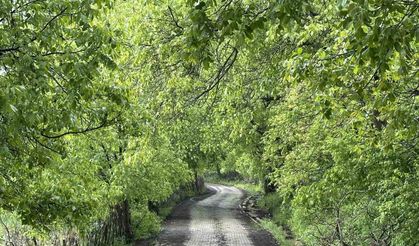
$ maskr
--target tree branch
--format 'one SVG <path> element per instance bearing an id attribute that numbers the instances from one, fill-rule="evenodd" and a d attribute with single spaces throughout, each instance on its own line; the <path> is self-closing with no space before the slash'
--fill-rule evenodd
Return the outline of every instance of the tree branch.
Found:
<path id="1" fill-rule="evenodd" d="M 44 144 L 36 138 L 34 137 L 31 138 L 36 142 L 36 143 L 45 148 L 57 154 L 62 155 L 63 155 L 62 153 L 57 150 L 54 149 Z"/>
<path id="2" fill-rule="evenodd" d="M 83 134 L 109 126 L 111 122 L 112 122 L 121 115 L 119 113 L 119 115 L 112 119 L 113 120 L 107 121 L 106 119 L 102 121 L 102 123 L 97 126 L 93 127 L 88 127 L 84 129 L 76 131 L 70 131 L 55 135 L 49 135 L 42 132 L 40 133 L 43 137 L 51 139 L 55 139 L 60 138 L 67 135 Z"/>
<path id="3" fill-rule="evenodd" d="M 1 55 L 7 52 L 18 51 L 19 51 L 20 47 L 12 47 L 8 48 L 0 48 L 0 55 Z"/>
<path id="4" fill-rule="evenodd" d="M 169 5 L 168 8 L 168 9 L 172 19 L 175 24 L 175 26 L 182 30 L 184 29 L 183 27 L 179 25 L 178 21 L 175 17 L 172 9 Z"/>
<path id="5" fill-rule="evenodd" d="M 62 15 L 64 14 L 64 12 L 69 8 L 67 7 L 66 7 L 63 9 L 57 14 L 50 19 L 37 34 L 38 35 L 42 33 L 42 32 L 46 30 L 46 29 L 51 23 Z M 37 40 L 37 36 L 34 36 L 30 41 L 32 42 L 36 40 Z"/>
<path id="6" fill-rule="evenodd" d="M 230 55 L 226 60 L 223 65 L 218 71 L 218 72 L 213 79 L 214 82 L 202 92 L 197 96 L 195 97 L 195 101 L 199 99 L 206 94 L 216 87 L 224 76 L 226 75 L 234 63 L 237 57 L 238 52 L 237 48 L 233 47 L 233 50 Z"/>

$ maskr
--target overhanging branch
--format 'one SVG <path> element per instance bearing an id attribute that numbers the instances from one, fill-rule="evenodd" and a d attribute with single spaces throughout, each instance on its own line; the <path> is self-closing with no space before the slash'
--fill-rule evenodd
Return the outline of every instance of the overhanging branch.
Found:
<path id="1" fill-rule="evenodd" d="M 226 75 L 233 65 L 237 57 L 238 52 L 237 48 L 233 47 L 233 50 L 222 66 L 218 71 L 216 75 L 214 76 L 212 80 L 213 82 L 203 91 L 197 96 L 195 97 L 195 101 L 200 99 L 203 96 L 208 93 L 216 87 L 225 75 Z"/>
<path id="2" fill-rule="evenodd" d="M 54 135 L 50 135 L 43 132 L 40 133 L 43 137 L 51 139 L 55 139 L 63 137 L 67 135 L 71 135 L 82 134 L 97 130 L 111 125 L 120 115 L 119 113 L 119 115 L 109 121 L 105 119 L 98 125 L 94 127 L 88 127 L 84 129 L 75 131 L 68 131 L 60 134 Z"/>
<path id="3" fill-rule="evenodd" d="M 184 29 L 183 27 L 179 25 L 178 21 L 175 17 L 172 9 L 169 5 L 168 8 L 168 9 L 173 22 L 174 22 L 175 26 L 182 30 Z"/>

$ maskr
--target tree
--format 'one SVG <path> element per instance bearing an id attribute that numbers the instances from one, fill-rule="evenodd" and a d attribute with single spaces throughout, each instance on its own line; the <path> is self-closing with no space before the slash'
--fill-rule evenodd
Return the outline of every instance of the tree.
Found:
<path id="1" fill-rule="evenodd" d="M 285 217 L 298 238 L 310 245 L 391 245 L 410 245 L 419 242 L 416 234 L 419 215 L 417 207 L 418 179 L 418 107 L 417 64 L 418 4 L 412 1 L 260 1 L 178 1 L 167 4 L 152 2 L 141 5 L 134 1 L 118 2 L 109 11 L 110 1 L 2 2 L 0 22 L 2 37 L 0 44 L 0 109 L 1 155 L 0 204 L 2 208 L 19 212 L 25 223 L 36 225 L 69 225 L 85 229 L 94 221 L 111 219 L 114 209 L 126 206 L 135 218 L 148 218 L 133 226 L 148 228 L 134 233 L 140 236 L 152 231 L 158 219 L 148 205 L 165 200 L 180 186 L 207 168 L 219 171 L 236 171 L 247 178 L 263 182 L 283 203 Z M 100 217 L 97 212 L 107 208 L 109 217 Z M 105 231 L 108 221 L 101 228 Z"/>

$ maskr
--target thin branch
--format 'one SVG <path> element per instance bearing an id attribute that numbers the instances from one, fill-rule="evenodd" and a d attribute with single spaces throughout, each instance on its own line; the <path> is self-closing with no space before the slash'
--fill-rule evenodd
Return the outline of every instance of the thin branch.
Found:
<path id="1" fill-rule="evenodd" d="M 321 59 L 319 59 L 319 61 L 323 61 L 332 60 L 339 57 L 344 57 L 346 58 L 354 54 L 355 52 L 356 51 L 353 50 L 349 51 L 341 53 L 335 54 L 325 58 Z"/>
<path id="2" fill-rule="evenodd" d="M 38 144 L 46 149 L 47 149 L 57 154 L 62 155 L 62 153 L 57 150 L 54 149 L 44 144 L 36 138 L 34 137 L 31 138 Z"/>
<path id="3" fill-rule="evenodd" d="M 51 18 L 43 27 L 38 33 L 39 34 L 43 32 L 51 23 L 62 15 L 63 15 L 65 11 L 66 11 L 68 7 L 62 9 L 59 13 Z M 8 52 L 17 51 L 19 51 L 20 47 L 19 46 L 17 47 L 4 48 L 0 49 L 0 55 L 4 54 Z M 35 35 L 31 40 L 31 42 L 35 41 L 37 38 Z M 33 2 L 35 2 L 34 0 Z"/>
<path id="4" fill-rule="evenodd" d="M 64 86 L 62 85 L 61 84 L 55 77 L 51 72 L 49 74 L 50 76 L 53 80 L 61 89 L 65 94 L 69 94 L 68 93 Z M 54 70 L 52 69 L 51 69 L 52 71 Z"/>
<path id="5" fill-rule="evenodd" d="M 106 121 L 104 121 L 99 125 L 91 128 L 89 127 L 84 129 L 80 131 L 71 131 L 65 132 L 61 134 L 55 135 L 48 135 L 44 133 L 41 133 L 41 136 L 52 139 L 60 138 L 67 135 L 76 134 L 81 134 L 96 130 L 104 127 L 107 126 Z"/>
<path id="6" fill-rule="evenodd" d="M 216 87 L 222 79 L 228 72 L 234 63 L 237 57 L 238 52 L 237 48 L 233 47 L 233 50 L 229 57 L 227 58 L 222 67 L 221 67 L 216 75 L 213 80 L 214 82 L 202 92 L 197 96 L 195 97 L 195 101 L 199 99 L 206 94 Z"/>
<path id="7" fill-rule="evenodd" d="M 221 5 L 219 9 L 215 11 L 215 15 L 216 14 L 220 16 L 222 11 L 223 12 L 224 11 L 232 4 L 233 0 L 229 0 L 227 1 L 223 4 Z"/>
<path id="8" fill-rule="evenodd" d="M 184 29 L 183 27 L 179 25 L 178 21 L 175 17 L 172 9 L 169 5 L 168 8 L 168 9 L 172 19 L 175 24 L 175 26 L 182 30 Z"/>
<path id="9" fill-rule="evenodd" d="M 9 244 L 13 246 L 15 245 L 14 242 L 11 241 L 11 234 L 9 229 L 5 223 L 4 222 L 1 216 L 0 217 L 0 222 L 6 231 L 7 235 L 7 239 L 5 241 L 7 246 L 7 244 Z"/>
<path id="10" fill-rule="evenodd" d="M 25 7 L 36 2 L 38 2 L 41 0 L 33 0 L 28 2 L 27 2 L 21 5 L 14 9 L 13 9 L 11 13 L 15 13 L 16 12 L 20 9 Z"/>
<path id="11" fill-rule="evenodd" d="M 46 29 L 51 23 L 62 15 L 64 14 L 64 13 L 68 8 L 69 7 L 65 7 L 65 8 L 61 10 L 58 14 L 52 17 L 43 27 L 37 34 L 39 35 L 41 33 L 46 30 Z M 37 40 L 37 36 L 34 36 L 30 41 L 32 42 L 36 40 Z"/>
<path id="12" fill-rule="evenodd" d="M 49 135 L 42 132 L 40 133 L 43 137 L 51 139 L 55 139 L 60 138 L 67 135 L 82 134 L 86 133 L 103 128 L 111 125 L 110 123 L 112 122 L 120 116 L 122 114 L 119 114 L 119 115 L 112 119 L 113 120 L 107 121 L 106 119 L 102 121 L 102 123 L 97 126 L 93 127 L 88 127 L 82 130 L 76 131 L 70 131 L 55 135 Z"/>
<path id="13" fill-rule="evenodd" d="M 66 7 L 63 9 L 56 15 L 48 21 L 40 31 L 39 33 L 42 33 L 51 23 L 62 15 L 63 15 L 65 11 L 66 11 L 68 7 Z"/>
<path id="14" fill-rule="evenodd" d="M 0 48 L 0 55 L 1 55 L 7 52 L 18 51 L 19 51 L 20 47 L 12 47 L 8 48 Z"/>
<path id="15" fill-rule="evenodd" d="M 51 51 L 44 53 L 41 54 L 41 56 L 59 55 L 72 54 L 76 54 L 87 50 L 87 48 L 83 48 L 83 49 L 72 51 Z"/>

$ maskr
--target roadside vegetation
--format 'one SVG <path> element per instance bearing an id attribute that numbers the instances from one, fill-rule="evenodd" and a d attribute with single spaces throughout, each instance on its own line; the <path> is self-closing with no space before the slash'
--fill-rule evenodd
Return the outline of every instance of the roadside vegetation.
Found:
<path id="1" fill-rule="evenodd" d="M 273 235 L 280 245 L 286 245 L 284 246 L 293 245 L 302 245 L 298 240 L 295 235 L 291 230 L 291 224 L 289 220 L 291 216 L 290 215 L 290 207 L 283 203 L 281 198 L 275 194 L 268 194 L 262 196 L 258 201 L 257 205 L 262 209 L 269 211 L 270 217 L 265 218 L 264 217 L 260 223 L 262 227 L 269 231 Z"/>
<path id="2" fill-rule="evenodd" d="M 419 244 L 419 130 L 418 43 L 419 33 L 418 2 L 411 0 L 265 1 L 207 0 L 144 1 L 134 0 L 0 0 L 0 243 L 11 245 L 108 245 L 132 242 L 157 234 L 162 220 L 169 212 L 170 202 L 177 192 L 192 194 L 201 192 L 202 180 L 209 171 L 220 176 L 236 173 L 247 183 L 241 187 L 253 192 L 262 190 L 264 196 L 260 201 L 274 216 L 264 223 L 266 228 L 280 227 L 304 245 L 393 245 L 408 246 Z"/>

